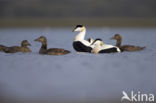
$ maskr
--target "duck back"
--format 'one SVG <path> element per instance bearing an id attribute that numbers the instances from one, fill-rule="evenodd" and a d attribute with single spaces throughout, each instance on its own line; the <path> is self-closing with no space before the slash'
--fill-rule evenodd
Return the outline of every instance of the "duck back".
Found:
<path id="1" fill-rule="evenodd" d="M 124 45 L 120 47 L 122 49 L 120 50 L 127 51 L 139 51 L 144 49 L 145 47 L 136 46 L 132 45 Z"/>
<path id="2" fill-rule="evenodd" d="M 11 47 L 5 48 L 4 51 L 6 53 L 12 53 L 21 52 L 26 53 L 27 52 L 31 52 L 31 50 L 27 47 L 21 47 L 17 46 L 13 46 Z"/>
<path id="3" fill-rule="evenodd" d="M 5 53 L 15 53 L 20 51 L 20 47 L 18 46 L 14 46 L 6 48 L 4 50 Z"/>
<path id="4" fill-rule="evenodd" d="M 52 55 L 64 55 L 70 53 L 70 51 L 58 48 L 51 48 L 47 50 L 47 54 Z"/>

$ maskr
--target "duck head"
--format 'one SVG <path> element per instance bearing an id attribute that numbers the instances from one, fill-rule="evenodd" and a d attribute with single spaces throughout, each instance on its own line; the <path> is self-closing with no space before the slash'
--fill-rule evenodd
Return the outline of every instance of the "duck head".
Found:
<path id="1" fill-rule="evenodd" d="M 102 40 L 103 39 L 97 39 L 95 40 L 94 41 L 92 44 L 93 45 L 97 46 L 95 45 L 101 46 L 105 45 L 104 44 Z"/>
<path id="2" fill-rule="evenodd" d="M 43 44 L 47 44 L 47 40 L 45 36 L 40 36 L 40 37 L 34 40 L 34 41 L 41 42 Z"/>
<path id="3" fill-rule="evenodd" d="M 94 39 L 92 38 L 88 38 L 87 41 L 92 44 L 94 41 Z"/>
<path id="4" fill-rule="evenodd" d="M 87 29 L 82 25 L 77 25 L 73 30 L 72 32 L 81 32 Z"/>
<path id="5" fill-rule="evenodd" d="M 114 40 L 112 39 L 117 40 L 121 40 L 123 38 L 119 35 L 121 34 L 115 34 L 114 36 L 110 38 L 110 39 Z"/>
<path id="6" fill-rule="evenodd" d="M 31 45 L 27 40 L 23 40 L 21 44 L 21 46 L 31 46 Z"/>

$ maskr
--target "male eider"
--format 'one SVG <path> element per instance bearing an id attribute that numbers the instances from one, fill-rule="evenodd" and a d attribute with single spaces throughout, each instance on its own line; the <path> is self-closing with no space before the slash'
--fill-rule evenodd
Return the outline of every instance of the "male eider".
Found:
<path id="1" fill-rule="evenodd" d="M 116 52 L 120 53 L 120 49 L 117 47 L 112 45 L 104 44 L 102 40 L 101 39 L 97 39 L 93 42 L 92 47 L 93 45 L 93 50 L 91 52 L 96 54 L 101 53 L 116 53 Z"/>
<path id="2" fill-rule="evenodd" d="M 78 52 L 91 52 L 92 48 L 90 45 L 92 44 L 88 41 L 86 40 L 84 40 L 86 33 L 86 28 L 82 25 L 77 25 L 73 30 L 73 32 L 79 32 L 75 37 L 73 44 L 73 48 Z"/>
<path id="3" fill-rule="evenodd" d="M 116 44 L 117 48 L 118 47 L 123 51 L 132 51 L 130 52 L 135 51 L 139 51 L 144 49 L 146 47 L 142 47 L 131 45 L 121 45 L 122 41 L 122 36 L 121 38 L 120 34 L 116 34 L 110 39 L 113 39 L 117 41 Z"/>
<path id="4" fill-rule="evenodd" d="M 34 40 L 35 41 L 41 42 L 42 44 L 42 45 L 39 51 L 39 54 L 43 54 L 54 55 L 64 55 L 70 53 L 70 51 L 58 48 L 53 48 L 47 49 L 47 41 L 46 37 L 42 36 L 40 36 L 40 37 Z"/>
<path id="5" fill-rule="evenodd" d="M 87 41 L 92 44 L 94 41 L 94 39 L 92 38 L 88 38 Z"/>
<path id="6" fill-rule="evenodd" d="M 23 40 L 21 43 L 21 46 L 16 46 L 8 47 L 4 48 L 4 52 L 6 53 L 10 53 L 23 52 L 23 53 L 27 52 L 31 52 L 31 50 L 26 46 L 31 46 L 31 45 L 27 40 Z"/>

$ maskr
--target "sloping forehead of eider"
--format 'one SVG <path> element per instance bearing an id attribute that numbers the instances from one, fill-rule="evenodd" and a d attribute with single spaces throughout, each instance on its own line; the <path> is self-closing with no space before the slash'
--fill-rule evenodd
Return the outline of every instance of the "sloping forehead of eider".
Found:
<path id="1" fill-rule="evenodd" d="M 113 36 L 120 36 L 120 34 L 116 34 Z"/>
<path id="2" fill-rule="evenodd" d="M 21 43 L 22 46 L 32 45 L 26 40 L 23 40 Z"/>
<path id="3" fill-rule="evenodd" d="M 29 42 L 27 40 L 23 40 L 22 42 Z"/>
<path id="4" fill-rule="evenodd" d="M 28 41 L 27 40 L 23 40 L 22 43 L 28 43 Z"/>
<path id="5" fill-rule="evenodd" d="M 116 39 L 122 39 L 121 35 L 119 34 L 115 34 L 114 37 Z"/>
<path id="6" fill-rule="evenodd" d="M 38 38 L 47 38 L 45 36 L 41 36 Z"/>
<path id="7" fill-rule="evenodd" d="M 42 40 L 46 40 L 48 39 L 44 36 L 40 36 L 39 39 Z"/>
<path id="8" fill-rule="evenodd" d="M 95 39 L 93 43 L 91 44 L 93 44 L 99 41 L 102 42 L 102 39 L 98 38 L 96 39 Z"/>
<path id="9" fill-rule="evenodd" d="M 82 28 L 84 26 L 82 25 L 76 25 L 75 29 L 76 28 Z"/>
<path id="10" fill-rule="evenodd" d="M 45 42 L 47 41 L 47 40 L 45 36 L 41 36 L 34 41 Z"/>

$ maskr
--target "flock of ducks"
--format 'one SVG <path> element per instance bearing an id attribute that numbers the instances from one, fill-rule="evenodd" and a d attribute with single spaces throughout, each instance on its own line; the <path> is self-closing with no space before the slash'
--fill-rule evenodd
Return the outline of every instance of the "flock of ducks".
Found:
<path id="1" fill-rule="evenodd" d="M 86 52 L 98 54 L 99 53 L 119 53 L 124 51 L 128 51 L 130 52 L 135 51 L 139 51 L 144 49 L 146 47 L 142 47 L 131 45 L 121 45 L 122 41 L 122 37 L 118 34 L 116 34 L 110 39 L 113 39 L 117 41 L 116 45 L 115 46 L 113 45 L 106 44 L 101 40 L 103 39 L 95 39 L 95 40 L 91 38 L 90 37 L 87 41 L 86 39 L 85 41 L 86 29 L 83 25 L 78 25 L 74 28 L 73 32 L 79 32 L 76 36 L 73 43 L 73 48 L 78 52 Z"/>
<path id="2" fill-rule="evenodd" d="M 99 38 L 94 40 L 95 39 L 90 38 L 86 40 L 85 41 L 86 29 L 83 25 L 77 25 L 73 30 L 73 32 L 80 32 L 75 36 L 73 44 L 73 48 L 78 52 L 85 52 L 98 54 L 101 53 L 119 53 L 125 51 L 131 51 L 129 52 L 135 51 L 139 51 L 144 49 L 146 47 L 142 47 L 131 45 L 121 45 L 122 41 L 122 39 L 121 35 L 117 34 L 116 34 L 110 39 L 113 39 L 117 41 L 115 46 L 113 45 L 106 44 L 100 39 Z M 41 36 L 33 41 L 40 42 L 42 45 L 39 51 L 39 54 L 54 55 L 63 55 L 68 54 L 71 52 L 69 51 L 64 49 L 58 48 L 47 48 L 47 40 L 45 36 Z M 27 47 L 32 45 L 26 40 L 24 40 L 21 42 L 21 46 L 15 46 L 9 47 L 2 45 L 0 45 L 0 51 L 7 53 L 14 53 L 21 52 L 25 53 L 30 52 L 32 51 Z"/>

